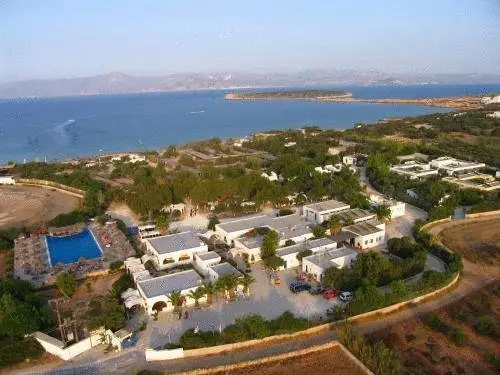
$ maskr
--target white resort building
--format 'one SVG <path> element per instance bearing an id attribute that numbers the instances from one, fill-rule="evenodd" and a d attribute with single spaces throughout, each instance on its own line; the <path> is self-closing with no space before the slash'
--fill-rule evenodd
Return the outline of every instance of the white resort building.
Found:
<path id="1" fill-rule="evenodd" d="M 157 270 L 163 270 L 178 265 L 191 263 L 194 258 L 194 254 L 208 252 L 208 247 L 201 239 L 191 232 L 184 232 L 180 233 L 146 239 L 146 254 L 144 257 L 152 261 Z"/>
<path id="2" fill-rule="evenodd" d="M 437 169 L 432 169 L 430 164 L 423 163 L 413 160 L 412 160 L 402 163 L 404 164 L 399 164 L 391 166 L 390 169 L 393 172 L 402 175 L 407 176 L 411 179 L 419 179 L 428 177 L 433 176 L 437 176 L 439 172 Z"/>
<path id="3" fill-rule="evenodd" d="M 349 209 L 350 205 L 346 204 L 346 203 L 334 200 L 328 200 L 326 201 L 320 202 L 304 205 L 302 215 L 308 219 L 319 224 L 320 224 L 324 221 L 328 220 L 331 215 Z"/>
<path id="4" fill-rule="evenodd" d="M 285 263 L 283 268 L 289 268 L 296 267 L 300 266 L 300 262 L 296 256 L 302 252 L 310 250 L 312 253 L 325 252 L 328 250 L 335 249 L 337 248 L 337 243 L 329 238 L 320 238 L 318 239 L 308 240 L 302 243 L 294 245 L 279 248 L 276 253 L 276 255 L 282 258 Z"/>
<path id="5" fill-rule="evenodd" d="M 303 258 L 302 263 L 302 272 L 313 275 L 313 276 L 317 281 L 321 282 L 325 271 L 330 268 L 334 267 L 339 268 L 349 267 L 356 258 L 358 253 L 352 248 L 343 247 L 338 249 L 334 249 L 324 252 L 319 252 L 316 254 Z"/>
<path id="6" fill-rule="evenodd" d="M 431 161 L 430 166 L 437 169 L 446 172 L 449 176 L 455 175 L 459 173 L 475 171 L 485 167 L 486 165 L 483 163 L 479 163 L 463 161 L 450 157 L 441 157 Z"/>
<path id="7" fill-rule="evenodd" d="M 385 238 L 385 223 L 377 221 L 377 219 L 358 223 L 348 226 L 342 228 L 342 232 L 348 232 L 353 234 L 354 238 L 351 239 L 350 244 L 357 247 L 361 249 L 365 249 L 384 245 L 386 241 Z"/>
<path id="8" fill-rule="evenodd" d="M 406 207 L 406 203 L 398 201 L 392 198 L 387 198 L 376 195 L 370 195 L 370 201 L 373 207 L 377 207 L 380 205 L 387 205 L 391 211 L 391 219 L 399 217 L 404 216 Z"/>

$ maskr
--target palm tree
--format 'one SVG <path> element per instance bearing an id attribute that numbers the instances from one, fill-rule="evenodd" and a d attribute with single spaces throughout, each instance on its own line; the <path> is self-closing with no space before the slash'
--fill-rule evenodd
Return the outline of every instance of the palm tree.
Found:
<path id="1" fill-rule="evenodd" d="M 174 307 L 174 311 L 178 311 L 178 308 L 182 305 L 184 301 L 184 297 L 182 296 L 180 291 L 172 291 L 167 297 L 169 301 Z"/>
<path id="2" fill-rule="evenodd" d="M 215 286 L 213 283 L 209 282 L 205 282 L 202 287 L 203 287 L 204 290 L 206 295 L 207 295 L 207 301 L 210 305 L 212 303 L 213 295 L 214 295 L 216 291 Z"/>
<path id="3" fill-rule="evenodd" d="M 243 292 L 246 294 L 250 295 L 250 285 L 256 281 L 252 276 L 248 275 L 244 275 L 243 279 L 240 279 L 239 282 L 243 287 Z"/>
<path id="4" fill-rule="evenodd" d="M 199 300 L 205 296 L 206 294 L 204 287 L 198 287 L 197 289 L 190 291 L 189 295 L 195 302 L 195 307 L 199 307 Z"/>
<path id="5" fill-rule="evenodd" d="M 236 275 L 232 274 L 225 276 L 225 279 L 226 291 L 229 292 L 230 296 L 233 295 L 239 283 L 239 279 Z"/>
<path id="6" fill-rule="evenodd" d="M 214 286 L 214 291 L 217 293 L 225 292 L 227 289 L 226 281 L 226 277 L 222 276 L 224 277 L 220 277 L 215 281 Z"/>
<path id="7" fill-rule="evenodd" d="M 337 215 L 332 215 L 329 217 L 330 231 L 330 232 L 332 235 L 340 231 L 341 227 L 341 221 L 339 216 Z"/>
<path id="8" fill-rule="evenodd" d="M 389 206 L 384 204 L 381 204 L 375 208 L 375 212 L 378 220 L 383 221 L 390 220 L 392 215 L 392 214 L 391 210 Z"/>

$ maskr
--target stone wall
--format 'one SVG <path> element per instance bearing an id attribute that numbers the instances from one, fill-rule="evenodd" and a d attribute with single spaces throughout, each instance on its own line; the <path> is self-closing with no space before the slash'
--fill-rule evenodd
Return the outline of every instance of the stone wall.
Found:
<path id="1" fill-rule="evenodd" d="M 49 188 L 54 189 L 61 192 L 83 199 L 85 195 L 85 191 L 80 189 L 61 184 L 51 181 L 35 179 L 29 179 L 21 178 L 16 180 L 17 184 L 27 186 L 35 186 L 45 188 Z"/>

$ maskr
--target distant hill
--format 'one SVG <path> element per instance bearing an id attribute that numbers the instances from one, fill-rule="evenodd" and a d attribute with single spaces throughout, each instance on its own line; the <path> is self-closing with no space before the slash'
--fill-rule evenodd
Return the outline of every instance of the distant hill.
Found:
<path id="1" fill-rule="evenodd" d="M 448 84 L 489 83 L 500 82 L 500 75 L 470 74 L 390 74 L 373 71 L 331 70 L 309 70 L 296 73 L 268 73 L 264 74 L 239 72 L 235 73 L 191 74 L 187 73 L 179 74 L 173 74 L 161 77 L 146 77 L 132 76 L 117 72 L 99 76 L 65 79 L 39 80 L 22 81 L 0 84 L 0 98 L 43 97 L 135 93 L 181 90 L 215 89 L 232 88 L 313 86 L 352 85 L 400 85 L 423 84 Z"/>

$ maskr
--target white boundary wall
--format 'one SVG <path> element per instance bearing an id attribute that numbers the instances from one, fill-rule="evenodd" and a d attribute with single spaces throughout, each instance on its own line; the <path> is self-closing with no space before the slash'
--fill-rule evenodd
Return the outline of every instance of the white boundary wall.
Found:
<path id="1" fill-rule="evenodd" d="M 182 358 L 184 357 L 184 352 L 183 348 L 172 349 L 160 350 L 156 350 L 148 348 L 145 352 L 145 357 L 147 362 L 156 361 L 169 360 L 173 359 Z"/>

